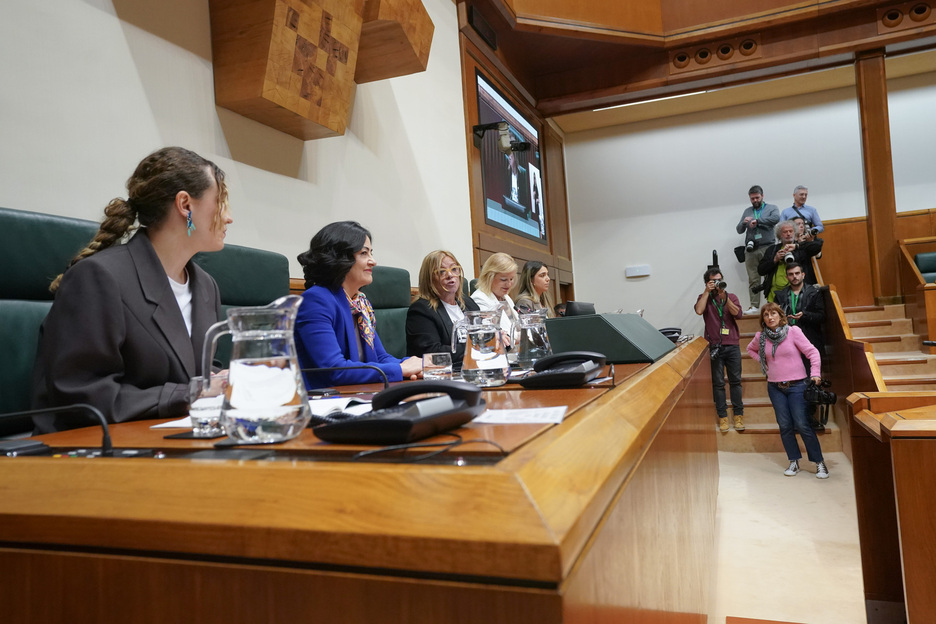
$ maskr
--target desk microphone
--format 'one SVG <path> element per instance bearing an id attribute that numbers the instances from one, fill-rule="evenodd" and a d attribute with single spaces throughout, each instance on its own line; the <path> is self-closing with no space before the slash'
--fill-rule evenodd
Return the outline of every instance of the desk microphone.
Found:
<path id="1" fill-rule="evenodd" d="M 313 368 L 302 368 L 300 372 L 305 373 L 332 372 L 343 370 L 366 369 L 371 369 L 377 371 L 383 379 L 384 389 L 389 388 L 389 383 L 388 378 L 385 372 L 377 366 L 369 364 L 360 364 L 362 365 L 333 367 Z"/>
<path id="2" fill-rule="evenodd" d="M 73 404 L 63 406 L 17 412 L 13 412 L 0 415 L 1 419 L 57 413 L 80 412 L 84 412 L 93 416 L 99 421 L 103 431 L 101 447 L 101 456 L 113 456 L 113 449 L 107 422 L 102 413 L 96 408 L 87 404 Z"/>

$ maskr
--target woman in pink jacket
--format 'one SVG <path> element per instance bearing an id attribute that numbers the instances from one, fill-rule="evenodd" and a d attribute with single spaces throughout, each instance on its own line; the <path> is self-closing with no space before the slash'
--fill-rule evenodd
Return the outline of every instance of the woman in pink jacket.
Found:
<path id="1" fill-rule="evenodd" d="M 800 353 L 809 358 L 812 380 L 818 383 L 820 379 L 820 356 L 818 351 L 807 339 L 799 327 L 788 325 L 785 314 L 776 303 L 766 303 L 761 310 L 761 331 L 757 333 L 747 347 L 747 351 L 753 359 L 759 361 L 768 381 L 768 393 L 780 430 L 781 439 L 790 463 L 784 475 L 795 476 L 799 471 L 799 460 L 802 456 L 796 441 L 795 432 L 799 432 L 807 452 L 808 459 L 817 465 L 816 477 L 822 479 L 828 478 L 829 473 L 825 464 L 817 435 L 808 423 L 804 393 L 807 383 L 807 374 Z"/>

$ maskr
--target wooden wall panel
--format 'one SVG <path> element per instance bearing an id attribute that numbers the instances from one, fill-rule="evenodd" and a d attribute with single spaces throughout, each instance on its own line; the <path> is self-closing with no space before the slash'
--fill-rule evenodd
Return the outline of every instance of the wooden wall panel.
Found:
<path id="1" fill-rule="evenodd" d="M 662 39 L 663 29 L 662 12 L 660 0 L 630 0 L 626 2 L 596 2 L 592 0 L 508 0 L 513 9 L 519 27 L 537 27 L 542 30 L 551 27 L 566 31 L 571 27 L 581 31 L 581 35 L 587 36 L 588 31 L 604 33 L 610 35 L 616 32 L 629 35 L 644 34 Z"/>
<path id="2" fill-rule="evenodd" d="M 868 248 L 867 221 L 864 216 L 844 219 L 830 220 L 824 222 L 825 230 L 822 235 L 824 241 L 822 257 L 819 261 L 824 283 L 836 285 L 843 307 L 874 305 L 874 299 L 870 278 L 871 269 Z M 936 236 L 936 209 L 896 214 L 896 235 L 898 240 L 922 237 Z"/>
<path id="3" fill-rule="evenodd" d="M 695 0 L 660 0 L 663 10 L 663 30 L 668 35 L 732 23 L 756 21 L 758 25 L 769 23 L 781 15 L 789 19 L 799 14 L 816 15 L 816 2 L 799 2 L 788 0 L 712 0 L 705 2 L 699 2 Z"/>

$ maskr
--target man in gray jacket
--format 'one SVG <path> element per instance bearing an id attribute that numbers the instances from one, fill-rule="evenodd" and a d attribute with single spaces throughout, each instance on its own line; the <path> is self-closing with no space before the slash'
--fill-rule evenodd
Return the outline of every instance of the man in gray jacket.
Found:
<path id="1" fill-rule="evenodd" d="M 760 288 L 762 278 L 758 272 L 758 266 L 762 259 L 767 248 L 775 242 L 774 227 L 779 221 L 780 214 L 777 206 L 763 202 L 763 190 L 760 186 L 756 185 L 750 188 L 749 195 L 751 206 L 745 209 L 736 228 L 738 234 L 744 233 L 746 249 L 745 256 L 745 264 L 749 282 L 748 289 L 751 305 L 745 314 L 754 314 L 759 311 L 761 296 L 760 291 L 754 292 L 753 288 Z"/>

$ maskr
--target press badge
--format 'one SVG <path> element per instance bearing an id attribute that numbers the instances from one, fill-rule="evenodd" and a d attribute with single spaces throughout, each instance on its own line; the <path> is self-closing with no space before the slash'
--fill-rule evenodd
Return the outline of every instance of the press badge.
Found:
<path id="1" fill-rule="evenodd" d="M 724 335 L 728 335 L 730 332 L 728 328 L 723 328 L 725 327 L 721 328 L 721 334 Z"/>

